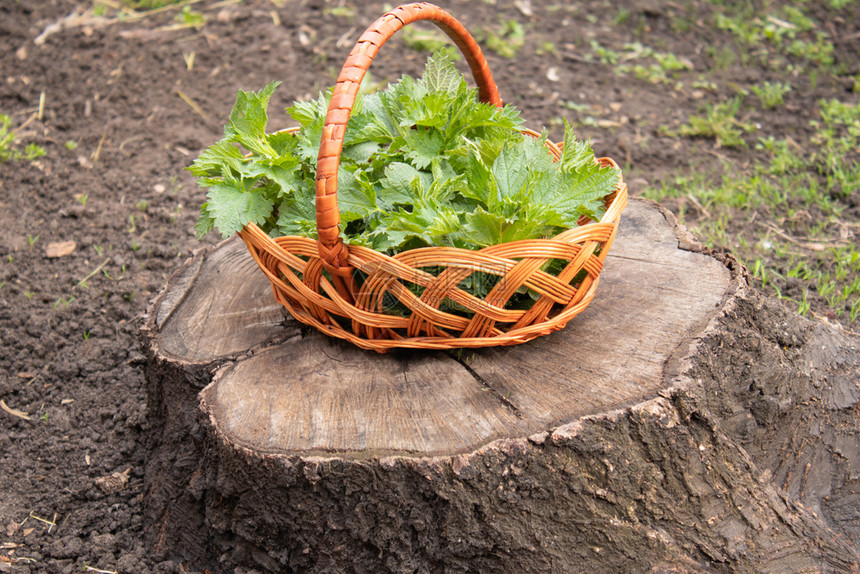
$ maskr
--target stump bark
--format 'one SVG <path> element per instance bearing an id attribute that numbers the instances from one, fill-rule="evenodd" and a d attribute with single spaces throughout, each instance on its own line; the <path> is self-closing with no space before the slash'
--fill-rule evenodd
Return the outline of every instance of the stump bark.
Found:
<path id="1" fill-rule="evenodd" d="M 754 572 L 851 571 L 860 565 L 860 449 L 856 419 L 860 374 L 857 340 L 826 325 L 809 323 L 749 288 L 744 271 L 732 258 L 706 253 L 656 205 L 634 200 L 626 212 L 593 304 L 562 331 L 520 346 L 448 353 L 396 351 L 381 356 L 311 332 L 287 317 L 240 241 L 231 240 L 199 253 L 178 272 L 151 306 L 142 329 L 151 428 L 145 490 L 148 541 L 159 555 L 176 556 L 215 571 L 241 566 L 271 572 L 451 572 L 696 571 Z"/>

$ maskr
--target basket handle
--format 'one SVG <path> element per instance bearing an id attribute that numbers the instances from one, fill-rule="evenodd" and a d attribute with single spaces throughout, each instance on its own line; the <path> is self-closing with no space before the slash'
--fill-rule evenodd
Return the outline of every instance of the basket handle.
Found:
<path id="1" fill-rule="evenodd" d="M 479 100 L 501 107 L 502 102 L 486 60 L 476 42 L 465 28 L 449 14 L 437 6 L 426 2 L 418 2 L 397 7 L 384 15 L 370 26 L 361 36 L 347 59 L 338 77 L 327 112 L 318 156 L 316 182 L 316 211 L 320 257 L 325 268 L 336 276 L 345 277 L 351 275 L 351 267 L 347 264 L 348 249 L 340 237 L 340 217 L 337 199 L 337 175 L 346 127 L 362 80 L 370 65 L 381 47 L 393 34 L 406 25 L 419 20 L 430 20 L 448 35 L 464 55 L 470 67 L 479 91 Z"/>

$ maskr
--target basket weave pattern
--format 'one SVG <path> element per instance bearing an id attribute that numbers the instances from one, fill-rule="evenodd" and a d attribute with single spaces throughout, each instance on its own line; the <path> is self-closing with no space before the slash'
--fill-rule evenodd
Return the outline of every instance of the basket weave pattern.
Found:
<path id="1" fill-rule="evenodd" d="M 319 240 L 294 236 L 272 238 L 252 223 L 239 232 L 256 262 L 269 278 L 276 298 L 296 319 L 334 337 L 346 339 L 360 347 L 382 352 L 395 347 L 438 349 L 519 344 L 562 328 L 593 299 L 603 263 L 616 233 L 628 196 L 623 181 L 605 201 L 606 212 L 599 222 L 582 219 L 581 225 L 551 238 L 510 242 L 474 251 L 450 247 L 429 247 L 410 250 L 391 256 L 363 247 L 345 244 L 341 241 L 337 200 L 337 173 L 346 125 L 362 79 L 379 48 L 402 26 L 418 20 L 431 20 L 450 36 L 466 57 L 476 81 L 481 101 L 502 105 L 483 53 L 466 30 L 447 13 L 427 2 L 398 7 L 375 22 L 361 36 L 339 75 L 327 114 L 317 165 L 316 209 Z M 505 309 L 507 302 L 522 286 L 540 295 L 529 309 Z M 472 282 L 488 276 L 499 277 L 482 300 L 462 288 L 471 275 Z M 557 276 L 543 270 L 551 259 L 566 262 Z M 548 151 L 557 159 L 561 154 L 559 145 L 547 144 Z M 617 167 L 612 160 L 603 157 L 601 164 Z"/>

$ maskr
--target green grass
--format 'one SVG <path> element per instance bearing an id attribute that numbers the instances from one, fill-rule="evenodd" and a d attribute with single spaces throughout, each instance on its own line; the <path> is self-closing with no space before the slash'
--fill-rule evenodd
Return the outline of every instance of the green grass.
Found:
<path id="1" fill-rule="evenodd" d="M 205 18 L 204 13 L 192 10 L 191 5 L 197 3 L 193 0 L 91 0 L 93 15 L 99 17 L 116 17 L 121 19 L 134 14 L 147 14 L 152 11 L 157 12 L 178 10 L 175 20 L 180 26 L 198 28 L 205 24 Z"/>
<path id="2" fill-rule="evenodd" d="M 650 83 L 669 83 L 677 79 L 680 72 L 692 70 L 692 66 L 690 62 L 669 52 L 660 52 L 639 42 L 626 43 L 620 51 L 613 50 L 600 44 L 595 39 L 590 42 L 590 51 L 585 57 L 613 67 L 615 72 L 620 75 L 631 75 L 640 80 Z"/>
<path id="3" fill-rule="evenodd" d="M 147 10 L 164 7 L 182 2 L 183 0 L 124 0 L 123 5 L 131 9 L 138 10 Z"/>
<path id="4" fill-rule="evenodd" d="M 31 161 L 46 154 L 45 150 L 41 147 L 33 143 L 28 144 L 22 151 L 17 141 L 17 135 L 16 131 L 11 129 L 12 119 L 8 116 L 0 113 L 0 163 L 11 161 Z"/>
<path id="5" fill-rule="evenodd" d="M 758 98 L 762 106 L 768 109 L 772 109 L 779 106 L 783 105 L 784 101 L 784 96 L 791 91 L 791 85 L 783 82 L 768 82 L 766 81 L 761 84 L 751 86 L 750 89 Z"/>
<path id="6" fill-rule="evenodd" d="M 744 97 L 739 95 L 731 100 L 713 105 L 706 103 L 704 109 L 704 116 L 690 116 L 688 125 L 682 125 L 677 131 L 677 135 L 714 139 L 718 147 L 737 147 L 746 145 L 743 134 L 751 131 L 755 128 L 749 123 L 738 118 Z"/>
<path id="7" fill-rule="evenodd" d="M 709 0 L 716 7 L 712 22 L 717 29 L 728 32 L 733 37 L 736 48 L 745 66 L 756 62 L 763 66 L 776 70 L 791 72 L 821 68 L 839 75 L 846 73 L 847 63 L 836 65 L 834 46 L 828 33 L 807 13 L 808 7 L 802 2 L 788 3 L 780 6 L 768 1 L 763 6 L 742 0 L 736 1 Z M 717 47 L 711 47 L 708 52 L 714 57 L 717 53 Z"/>
<path id="8" fill-rule="evenodd" d="M 435 27 L 431 28 L 426 28 L 418 26 L 406 26 L 401 31 L 399 35 L 404 44 L 409 48 L 422 52 L 435 52 L 442 51 L 449 55 L 452 59 L 459 60 L 461 56 L 459 51 L 442 31 Z"/>
<path id="9" fill-rule="evenodd" d="M 498 27 L 480 29 L 476 35 L 477 39 L 499 55 L 506 58 L 514 58 L 519 51 L 524 46 L 525 40 L 525 31 L 523 26 L 515 20 L 502 18 Z"/>
<path id="10" fill-rule="evenodd" d="M 53 310 L 64 310 L 75 300 L 75 296 L 69 296 L 65 298 L 59 297 L 53 304 Z"/>
<path id="11" fill-rule="evenodd" d="M 808 141 L 798 143 L 789 137 L 770 136 L 759 140 L 746 162 L 725 160 L 716 173 L 694 168 L 692 175 L 678 175 L 661 186 L 647 190 L 645 195 L 659 201 L 671 200 L 677 203 L 680 218 L 695 231 L 709 248 L 730 248 L 749 269 L 762 288 L 784 299 L 801 313 L 823 308 L 827 317 L 852 325 L 860 319 L 860 243 L 854 235 L 858 226 L 844 220 L 845 203 L 840 200 L 860 191 L 860 105 L 831 99 L 819 101 L 817 119 L 809 121 L 814 133 Z M 719 105 L 710 107 L 705 119 L 690 124 L 690 134 L 718 138 L 719 126 L 733 123 L 725 118 L 735 118 L 740 108 L 738 103 L 715 111 Z"/>
<path id="12" fill-rule="evenodd" d="M 203 13 L 192 9 L 190 5 L 187 5 L 182 7 L 181 11 L 175 15 L 174 20 L 182 26 L 193 28 L 200 28 L 206 24 L 206 18 Z"/>
<path id="13" fill-rule="evenodd" d="M 333 16 L 346 18 L 351 19 L 355 17 L 356 13 L 356 9 L 350 6 L 342 5 L 344 6 L 338 6 L 328 7 L 324 8 L 323 13 L 326 16 Z"/>

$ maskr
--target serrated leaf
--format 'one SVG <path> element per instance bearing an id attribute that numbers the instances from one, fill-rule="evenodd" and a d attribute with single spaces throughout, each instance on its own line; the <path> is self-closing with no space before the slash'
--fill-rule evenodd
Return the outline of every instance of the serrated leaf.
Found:
<path id="1" fill-rule="evenodd" d="M 247 224 L 252 222 L 261 226 L 272 213 L 273 202 L 261 194 L 240 190 L 233 186 L 219 184 L 211 187 L 207 196 L 209 200 L 207 209 L 214 221 L 214 224 L 225 238 L 230 236 L 241 230 Z"/>
<path id="2" fill-rule="evenodd" d="M 407 146 L 404 152 L 417 168 L 422 170 L 429 167 L 434 158 L 438 156 L 442 149 L 444 143 L 440 134 L 436 130 L 422 128 L 418 128 L 407 132 L 404 137 Z"/>
<path id="3" fill-rule="evenodd" d="M 578 173 L 560 173 L 555 177 L 545 176 L 534 184 L 534 199 L 530 207 L 531 212 L 537 213 L 537 209 L 544 208 L 549 212 L 544 216 L 548 222 L 566 227 L 575 227 L 580 216 L 585 215 L 593 219 L 599 219 L 604 211 L 603 200 L 617 185 L 618 177 L 616 170 L 609 168 L 603 168 L 593 162 L 588 166 L 583 166 Z"/>
<path id="4" fill-rule="evenodd" d="M 187 169 L 194 175 L 200 177 L 205 176 L 238 177 L 244 169 L 244 159 L 242 153 L 236 145 L 226 140 L 222 140 L 207 148 Z"/>
<path id="5" fill-rule="evenodd" d="M 276 153 L 278 157 L 273 160 L 273 165 L 279 165 L 289 161 L 295 161 L 293 152 L 298 142 L 298 138 L 292 133 L 285 131 L 280 131 L 266 135 L 269 144 Z"/>
<path id="6" fill-rule="evenodd" d="M 424 187 L 423 199 L 435 205 L 437 204 L 448 205 L 450 197 L 457 193 L 462 193 L 462 190 L 468 186 L 465 182 L 465 175 L 459 175 L 454 177 L 446 179 L 437 178 L 433 179 L 429 186 Z"/>
<path id="7" fill-rule="evenodd" d="M 401 246 L 405 244 L 409 238 L 414 236 L 414 233 L 404 230 L 392 229 L 387 225 L 383 224 L 364 238 L 362 242 L 371 245 L 375 250 L 383 252 L 396 252 L 401 250 Z"/>
<path id="8" fill-rule="evenodd" d="M 385 177 L 381 180 L 382 188 L 382 201 L 387 204 L 391 205 L 396 204 L 410 204 L 415 203 L 418 197 L 414 195 L 413 188 L 413 182 L 417 180 L 421 182 L 421 172 L 408 164 L 400 162 L 396 162 L 391 164 L 385 168 Z M 423 191 L 423 182 L 421 187 Z"/>
<path id="9" fill-rule="evenodd" d="M 365 114 L 353 114 L 348 121 L 347 128 L 344 137 L 344 147 L 359 144 L 366 143 L 368 139 L 365 132 L 371 127 L 375 119 Z"/>
<path id="10" fill-rule="evenodd" d="M 196 236 L 199 240 L 214 229 L 215 222 L 208 210 L 209 203 L 207 202 L 202 204 L 200 211 L 200 215 L 194 227 Z"/>
<path id="11" fill-rule="evenodd" d="M 319 119 L 301 131 L 295 151 L 296 155 L 303 161 L 312 165 L 314 171 L 321 141 L 323 128 L 323 119 Z"/>
<path id="12" fill-rule="evenodd" d="M 399 130 L 391 120 L 379 93 L 375 93 L 364 97 L 364 114 L 370 118 L 370 122 L 361 129 L 360 133 L 362 138 L 376 141 L 380 143 L 389 142 L 399 134 Z"/>
<path id="13" fill-rule="evenodd" d="M 431 173 L 434 180 L 439 180 L 443 181 L 456 178 L 458 175 L 451 165 L 449 161 L 438 155 L 431 163 Z"/>
<path id="14" fill-rule="evenodd" d="M 470 184 L 462 189 L 461 192 L 465 197 L 479 201 L 485 205 L 489 205 L 490 197 L 497 197 L 498 193 L 496 189 L 496 184 L 490 168 L 484 163 L 476 153 L 471 153 L 467 159 L 466 176 L 466 181 Z"/>
<path id="15" fill-rule="evenodd" d="M 383 217 L 374 234 L 374 244 L 383 245 L 388 245 L 387 249 L 402 247 L 404 243 L 413 239 L 417 239 L 425 245 L 452 245 L 453 241 L 449 235 L 460 231 L 461 227 L 459 216 L 450 208 L 444 206 L 421 203 L 413 206 L 411 211 L 400 209 Z"/>
<path id="16" fill-rule="evenodd" d="M 546 146 L 548 133 L 544 132 L 537 138 L 529 136 L 525 137 L 518 143 L 517 148 L 518 153 L 522 155 L 524 161 L 531 172 L 549 172 L 558 171 L 558 166 L 554 164 L 553 158 Z"/>
<path id="17" fill-rule="evenodd" d="M 513 241 L 543 237 L 553 232 L 553 228 L 544 222 L 519 218 L 510 219 L 487 211 L 482 208 L 477 208 L 474 212 L 466 215 L 461 237 L 478 247 L 483 247 Z"/>
<path id="18" fill-rule="evenodd" d="M 423 87 L 417 84 L 414 79 L 409 76 L 403 76 L 398 82 L 389 86 L 388 89 L 380 93 L 380 101 L 390 124 L 393 129 L 393 134 L 398 135 L 404 135 L 408 131 L 408 127 L 402 127 L 401 123 L 404 119 L 406 115 L 406 110 L 409 103 L 423 98 L 426 92 Z"/>
<path id="19" fill-rule="evenodd" d="M 265 168 L 261 174 L 277 185 L 279 189 L 278 194 L 281 197 L 290 196 L 302 187 L 303 182 L 300 171 L 298 168 L 298 162 L 291 162 L 288 164 L 283 164 Z"/>
<path id="20" fill-rule="evenodd" d="M 428 234 L 434 239 L 433 244 L 440 244 L 439 239 L 460 232 L 462 228 L 462 223 L 458 214 L 454 211 L 450 209 L 439 209 L 436 213 L 431 224 L 427 228 Z"/>
<path id="21" fill-rule="evenodd" d="M 363 176 L 362 171 L 351 172 L 341 165 L 338 172 L 338 204 L 342 221 L 346 223 L 363 218 L 378 210 L 376 195 L 374 188 Z"/>
<path id="22" fill-rule="evenodd" d="M 426 241 L 426 228 L 429 222 L 421 218 L 419 213 L 412 213 L 400 210 L 382 218 L 381 222 L 374 232 L 373 237 L 374 245 L 384 246 L 385 250 L 393 249 L 398 250 L 408 239 L 416 237 Z"/>
<path id="23" fill-rule="evenodd" d="M 590 145 L 587 141 L 577 139 L 570 125 L 565 118 L 565 130 L 564 145 L 562 151 L 562 156 L 560 162 L 561 170 L 568 173 L 576 171 L 583 167 L 594 163 L 594 154 Z"/>
<path id="24" fill-rule="evenodd" d="M 440 129 L 444 128 L 449 122 L 449 112 L 451 105 L 451 98 L 447 93 L 429 93 L 423 98 L 408 101 L 405 105 L 400 123 L 401 127 L 409 128 L 416 127 L 428 127 Z"/>
<path id="25" fill-rule="evenodd" d="M 281 202 L 277 207 L 278 215 L 276 225 L 280 234 L 317 238 L 315 202 L 315 191 L 313 185 L 309 182 L 305 182 L 305 184 L 296 189 L 295 193 Z"/>
<path id="26" fill-rule="evenodd" d="M 476 101 L 477 93 L 475 89 L 470 89 L 458 95 L 451 105 L 449 124 L 446 129 L 446 136 L 451 142 L 460 136 L 472 139 L 479 138 L 486 140 L 497 140 L 503 142 L 520 138 L 521 134 L 518 129 L 522 122 L 517 109 L 512 106 L 506 106 L 502 108 L 489 104 Z"/>
<path id="27" fill-rule="evenodd" d="M 485 138 L 476 140 L 475 148 L 480 158 L 481 162 L 488 166 L 492 166 L 499 155 L 509 142 L 507 140 L 496 138 Z"/>
<path id="28" fill-rule="evenodd" d="M 342 151 L 341 158 L 356 164 L 366 164 L 370 159 L 380 148 L 379 144 L 374 141 L 363 141 L 349 146 L 345 146 Z"/>
<path id="29" fill-rule="evenodd" d="M 492 174 L 495 181 L 497 194 L 495 200 L 499 202 L 506 198 L 521 197 L 529 175 L 527 165 L 524 158 L 516 148 L 505 147 L 493 163 Z"/>
<path id="30" fill-rule="evenodd" d="M 290 107 L 286 109 L 287 113 L 305 129 L 312 124 L 324 118 L 326 114 L 330 98 L 330 95 L 321 93 L 317 99 L 306 101 L 297 101 Z"/>
<path id="31" fill-rule="evenodd" d="M 269 143 L 266 132 L 266 128 L 268 120 L 267 109 L 269 100 L 280 82 L 272 82 L 258 92 L 246 92 L 239 89 L 236 101 L 230 115 L 229 122 L 225 129 L 225 136 L 239 143 L 249 151 L 268 157 L 273 157 L 277 155 Z"/>
<path id="32" fill-rule="evenodd" d="M 561 180 L 561 186 L 555 200 L 549 203 L 559 212 L 565 214 L 570 218 L 567 225 L 573 228 L 577 219 L 576 214 L 586 215 L 594 219 L 599 219 L 604 210 L 602 199 L 614 190 L 618 182 L 618 173 L 615 169 L 602 167 L 597 164 L 591 166 L 585 166 L 576 174 L 563 174 Z"/>
<path id="33" fill-rule="evenodd" d="M 421 82 L 426 88 L 428 92 L 446 92 L 452 94 L 456 93 L 465 86 L 465 82 L 462 76 L 458 71 L 450 55 L 444 52 L 438 52 L 430 56 L 425 66 L 422 76 Z"/>

